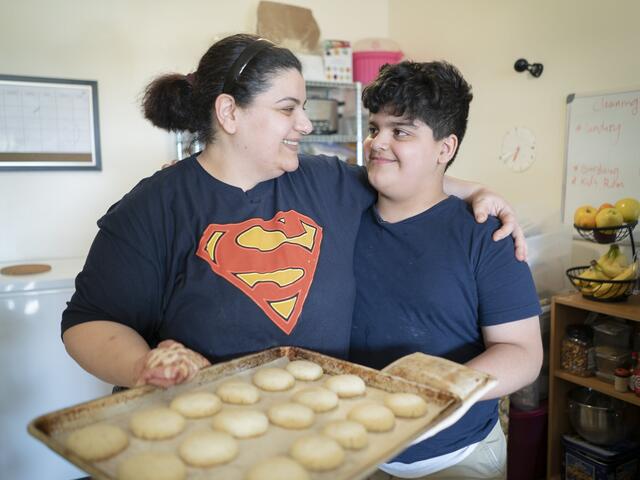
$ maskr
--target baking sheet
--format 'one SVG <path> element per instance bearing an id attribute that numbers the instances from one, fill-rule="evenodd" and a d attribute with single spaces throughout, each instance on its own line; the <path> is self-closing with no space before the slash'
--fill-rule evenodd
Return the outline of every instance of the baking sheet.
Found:
<path id="1" fill-rule="evenodd" d="M 436 434 L 452 425 L 457 421 L 479 400 L 489 391 L 497 385 L 497 379 L 489 375 L 445 359 L 424 354 L 419 352 L 401 358 L 386 367 L 382 371 L 391 375 L 401 377 L 419 384 L 428 385 L 434 388 L 452 393 L 461 399 L 462 404 L 451 413 L 426 431 L 411 443 L 417 443 Z"/>
<path id="2" fill-rule="evenodd" d="M 140 440 L 131 434 L 129 447 L 111 459 L 99 462 L 86 462 L 65 447 L 65 439 L 75 429 L 101 421 L 105 421 L 120 426 L 129 432 L 128 423 L 132 413 L 136 410 L 152 406 L 168 405 L 173 397 L 188 391 L 214 391 L 219 384 L 232 378 L 250 382 L 253 374 L 260 367 L 285 367 L 290 360 L 305 359 L 319 363 L 328 375 L 351 373 L 359 375 L 367 385 L 367 395 L 350 399 L 340 399 L 339 407 L 329 412 L 316 414 L 316 420 L 310 428 L 302 430 L 288 430 L 271 424 L 266 434 L 252 439 L 239 439 L 240 453 L 233 461 L 221 466 L 206 468 L 187 467 L 189 479 L 243 479 L 249 467 L 263 459 L 279 454 L 286 454 L 291 444 L 301 436 L 320 431 L 328 421 L 346 418 L 347 412 L 357 404 L 373 400 L 380 403 L 387 392 L 412 392 L 421 395 L 430 406 L 427 416 L 416 419 L 396 419 L 396 426 L 392 431 L 383 433 L 368 433 L 369 445 L 360 451 L 346 450 L 346 460 L 340 468 L 326 472 L 309 472 L 312 479 L 327 480 L 366 478 L 380 464 L 402 451 L 412 440 L 432 435 L 460 416 L 471 406 L 471 396 L 462 397 L 446 389 L 446 382 L 438 381 L 435 386 L 416 383 L 403 378 L 295 347 L 279 347 L 203 369 L 192 382 L 165 390 L 147 386 L 133 389 L 38 417 L 27 427 L 30 433 L 67 459 L 98 479 L 115 479 L 117 464 L 132 454 L 144 451 L 159 451 L 176 452 L 178 445 L 194 430 L 211 428 L 211 417 L 195 420 L 187 418 L 185 431 L 171 439 L 156 441 Z M 300 389 L 323 384 L 327 375 L 314 382 L 298 381 L 293 389 L 283 392 L 261 392 L 261 399 L 257 404 L 232 408 L 268 410 L 271 405 L 287 401 Z M 475 394 L 492 386 L 492 379 L 480 373 L 476 387 L 472 389 Z M 414 378 L 422 378 L 416 373 Z"/>

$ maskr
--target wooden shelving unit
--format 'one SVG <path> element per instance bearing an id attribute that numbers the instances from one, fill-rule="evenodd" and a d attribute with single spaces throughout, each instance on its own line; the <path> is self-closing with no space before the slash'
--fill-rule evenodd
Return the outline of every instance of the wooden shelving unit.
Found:
<path id="1" fill-rule="evenodd" d="M 616 303 L 603 303 L 584 299 L 580 293 L 573 293 L 553 297 L 551 311 L 550 352 L 550 373 L 547 475 L 548 479 L 559 479 L 561 474 L 562 448 L 561 441 L 562 435 L 572 431 L 567 412 L 567 394 L 577 385 L 585 386 L 635 405 L 640 406 L 640 398 L 631 392 L 623 393 L 615 391 L 613 385 L 605 382 L 595 377 L 579 377 L 562 370 L 560 361 L 561 344 L 567 325 L 584 322 L 590 312 L 613 316 L 640 323 L 640 296 L 632 296 L 626 302 Z"/>

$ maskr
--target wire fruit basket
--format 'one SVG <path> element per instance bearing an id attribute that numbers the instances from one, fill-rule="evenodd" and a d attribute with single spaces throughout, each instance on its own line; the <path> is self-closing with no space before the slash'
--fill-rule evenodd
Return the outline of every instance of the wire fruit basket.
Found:
<path id="1" fill-rule="evenodd" d="M 603 227 L 585 228 L 574 225 L 574 227 L 581 237 L 587 240 L 603 244 L 619 242 L 631 235 L 631 242 L 633 246 L 633 237 L 631 233 L 636 226 L 638 222 L 634 221 L 615 227 Z"/>
<path id="2" fill-rule="evenodd" d="M 586 278 L 581 277 L 585 272 L 590 269 L 590 265 L 584 266 L 574 267 L 567 270 L 566 274 L 575 288 L 582 293 L 583 297 L 592 300 L 603 302 L 616 302 L 625 301 L 629 296 L 633 294 L 638 278 L 626 280 L 618 280 L 606 279 L 602 280 Z"/>

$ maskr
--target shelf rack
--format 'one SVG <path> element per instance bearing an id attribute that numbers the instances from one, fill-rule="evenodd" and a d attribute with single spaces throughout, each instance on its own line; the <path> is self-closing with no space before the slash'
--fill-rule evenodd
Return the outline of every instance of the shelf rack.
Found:
<path id="1" fill-rule="evenodd" d="M 634 322 L 640 322 L 640 296 L 632 296 L 626 302 L 616 303 L 607 303 L 597 302 L 586 299 L 578 292 L 553 297 L 551 311 L 550 354 L 550 375 L 547 466 L 547 478 L 555 480 L 560 478 L 561 472 L 562 450 L 561 441 L 562 435 L 572 431 L 568 415 L 567 396 L 574 387 L 579 385 L 590 388 L 640 407 L 640 398 L 631 392 L 622 393 L 615 391 L 613 384 L 608 383 L 595 377 L 580 377 L 569 373 L 561 368 L 561 342 L 568 324 L 583 323 L 590 312 L 617 317 Z M 640 432 L 636 437 L 640 440 Z"/>

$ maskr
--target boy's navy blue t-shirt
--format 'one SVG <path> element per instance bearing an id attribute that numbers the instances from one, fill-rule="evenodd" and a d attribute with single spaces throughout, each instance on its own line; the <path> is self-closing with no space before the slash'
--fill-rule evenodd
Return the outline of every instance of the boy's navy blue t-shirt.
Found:
<path id="1" fill-rule="evenodd" d="M 540 313 L 539 302 L 528 265 L 515 259 L 513 242 L 511 237 L 494 243 L 491 236 L 500 224 L 492 217 L 484 224 L 477 223 L 467 204 L 455 197 L 448 197 L 425 212 L 397 223 L 384 222 L 373 207 L 363 214 L 355 251 L 356 303 L 352 332 L 350 357 L 352 361 L 380 369 L 399 358 L 418 351 L 464 364 L 485 350 L 481 328 L 536 316 Z M 408 464 L 449 453 L 484 439 L 497 421 L 497 400 L 477 402 L 457 423 L 433 437 L 410 447 L 392 461 Z"/>

